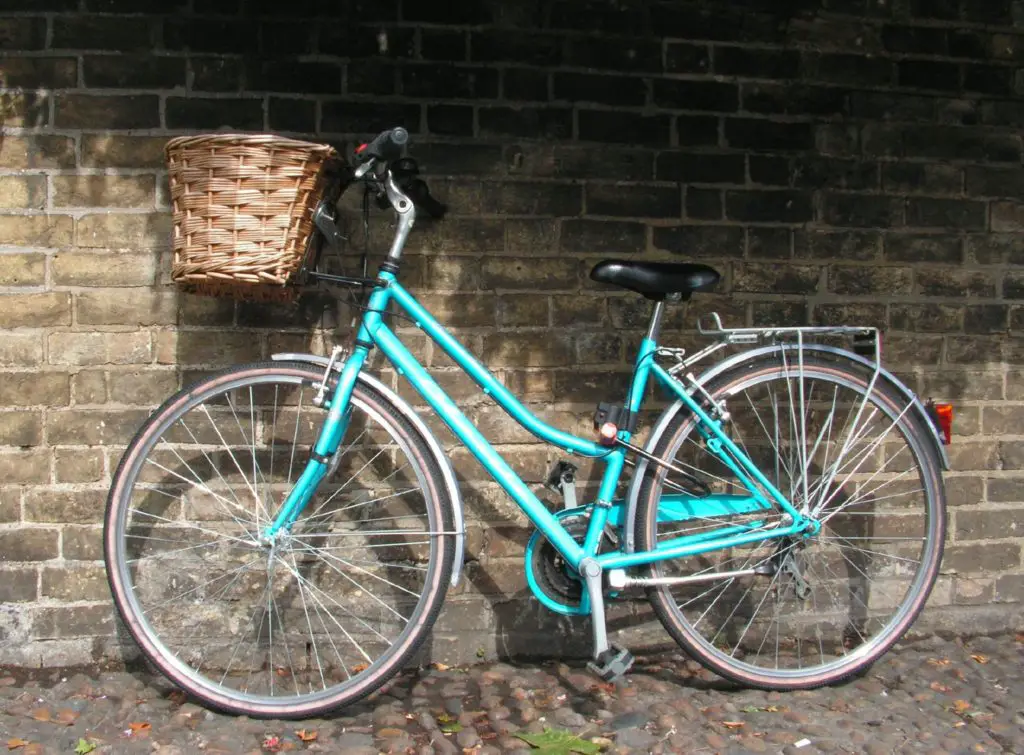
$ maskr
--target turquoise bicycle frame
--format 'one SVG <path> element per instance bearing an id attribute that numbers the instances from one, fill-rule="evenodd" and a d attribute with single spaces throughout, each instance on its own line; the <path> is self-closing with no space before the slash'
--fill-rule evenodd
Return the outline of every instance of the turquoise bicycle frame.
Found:
<path id="1" fill-rule="evenodd" d="M 638 412 L 651 377 L 692 412 L 710 451 L 726 464 L 749 491 L 749 496 L 712 494 L 675 503 L 666 495 L 666 516 L 681 519 L 779 507 L 793 519 L 790 524 L 767 531 L 748 525 L 715 531 L 715 537 L 688 535 L 661 542 L 653 551 L 628 553 L 617 551 L 596 553 L 607 523 L 619 524 L 621 511 L 614 506 L 613 495 L 624 466 L 626 449 L 620 445 L 608 446 L 559 430 L 536 417 L 469 352 L 388 271 L 382 270 L 371 294 L 352 351 L 342 368 L 330 402 L 329 411 L 309 462 L 265 534 L 268 539 L 294 523 L 324 477 L 346 431 L 350 397 L 371 345 L 378 346 L 400 375 L 408 381 L 574 569 L 585 558 L 593 558 L 605 569 L 623 568 L 692 555 L 741 544 L 804 533 L 809 523 L 725 433 L 720 422 L 707 414 L 676 379 L 653 360 L 658 346 L 650 336 L 641 342 L 628 395 L 628 410 Z M 393 302 L 492 398 L 522 426 L 546 442 L 575 455 L 599 459 L 606 464 L 583 544 L 579 544 L 475 427 L 384 322 L 383 315 Z M 618 437 L 627 442 L 631 433 L 620 429 Z"/>

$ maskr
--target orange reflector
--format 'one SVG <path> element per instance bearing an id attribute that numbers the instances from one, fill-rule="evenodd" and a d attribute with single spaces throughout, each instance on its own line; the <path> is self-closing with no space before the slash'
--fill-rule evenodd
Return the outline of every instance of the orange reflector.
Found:
<path id="1" fill-rule="evenodd" d="M 951 403 L 942 403 L 940 404 L 934 404 L 934 408 L 937 418 L 939 427 L 944 437 L 944 441 L 946 445 L 950 444 L 951 440 L 953 417 L 953 408 Z"/>
<path id="2" fill-rule="evenodd" d="M 951 441 L 953 417 L 953 408 L 951 403 L 937 403 L 932 400 L 928 400 L 925 405 L 926 412 L 931 420 L 937 431 L 941 433 L 944 445 L 949 445 Z"/>

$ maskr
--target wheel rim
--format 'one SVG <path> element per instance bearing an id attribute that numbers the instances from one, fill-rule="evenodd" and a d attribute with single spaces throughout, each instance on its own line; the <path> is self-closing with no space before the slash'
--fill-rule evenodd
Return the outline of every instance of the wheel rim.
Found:
<path id="1" fill-rule="evenodd" d="M 416 641 L 429 595 L 440 584 L 437 533 L 443 531 L 436 507 L 422 497 L 431 489 L 424 464 L 395 422 L 358 391 L 353 397 L 353 417 L 332 482 L 319 490 L 292 532 L 273 548 L 257 545 L 258 534 L 289 485 L 277 484 L 283 470 L 276 419 L 295 415 L 285 436 L 304 450 L 287 452 L 289 479 L 302 468 L 319 422 L 308 415 L 313 382 L 309 374 L 277 372 L 238 376 L 181 403 L 149 429 L 127 468 L 114 526 L 113 560 L 128 625 L 149 656 L 170 676 L 222 706 L 241 711 L 287 712 L 364 694 L 379 685 Z M 184 560 L 176 576 L 158 548 L 167 546 L 166 531 L 190 521 L 202 522 L 195 530 L 206 539 L 170 552 L 173 558 Z M 240 391 L 250 397 L 248 422 L 238 403 L 225 402 L 234 423 L 235 439 L 211 422 L 210 400 L 228 396 Z M 372 464 L 376 483 L 399 482 L 404 495 L 383 496 L 371 486 L 356 489 L 352 481 Z M 197 605 L 199 597 L 227 598 L 240 604 L 253 589 L 259 593 L 256 610 Z M 245 494 L 229 498 L 224 492 L 233 475 L 246 479 Z M 152 462 L 151 452 L 169 450 L 180 468 L 171 471 L 166 463 Z M 226 464 L 205 480 L 197 473 L 198 460 L 213 468 L 215 459 Z M 180 511 L 167 517 L 167 489 L 187 489 L 173 501 Z M 408 510 L 413 499 L 419 499 L 420 530 L 413 531 L 413 514 Z M 273 384 L 275 400 L 262 404 L 253 397 Z M 301 391 L 290 406 L 281 398 L 285 386 Z M 215 456 L 207 446 L 221 440 L 228 453 Z M 165 514 L 152 511 L 154 495 L 161 500 Z M 202 433 L 187 417 L 203 416 Z M 244 501 L 252 516 L 244 519 L 237 502 Z M 209 646 L 216 637 L 225 643 L 216 653 Z M 269 411 L 273 420 L 269 428 L 258 410 Z M 159 534 L 137 535 L 140 524 Z M 328 588 L 312 583 L 317 576 L 326 577 Z M 356 613 L 359 604 L 374 606 L 370 612 Z M 146 491 L 141 505 L 135 505 L 138 490 Z M 180 449 L 186 445 L 199 452 L 188 456 Z M 256 437 L 271 438 L 269 450 Z M 241 649 L 246 636 L 252 639 L 249 648 Z M 260 465 L 266 451 L 271 466 Z M 383 432 L 390 444 L 377 442 Z"/>
<path id="2" fill-rule="evenodd" d="M 727 399 L 733 438 L 796 506 L 818 511 L 822 532 L 809 538 L 794 538 L 780 547 L 777 539 L 722 553 L 711 553 L 682 562 L 683 571 L 674 571 L 675 563 L 661 562 L 652 569 L 654 576 L 755 568 L 764 574 L 662 589 L 655 594 L 671 632 L 726 675 L 748 682 L 821 682 L 846 675 L 878 656 L 907 629 L 930 590 L 941 554 L 942 520 L 932 465 L 920 439 L 910 428 L 904 408 L 885 401 L 874 405 L 874 432 L 864 412 L 846 414 L 848 425 L 819 418 L 813 410 L 818 402 L 834 409 L 844 404 L 840 391 L 864 394 L 865 383 L 833 368 L 804 365 L 804 383 L 810 376 L 820 387 L 804 385 L 803 398 L 795 387 L 794 365 L 782 363 L 738 376 L 713 392 Z M 774 430 L 775 422 L 756 417 L 758 402 L 749 392 L 779 378 L 787 382 L 786 401 L 776 401 L 775 408 L 804 406 L 804 412 L 793 411 L 795 451 L 803 439 L 804 454 L 786 455 L 789 439 Z M 679 426 L 664 450 L 680 464 L 679 450 L 697 436 L 689 419 Z M 721 492 L 738 492 L 720 462 L 706 478 Z M 845 447 L 829 428 L 845 427 L 856 440 L 843 458 L 854 461 L 845 469 L 837 452 Z M 651 548 L 658 535 L 653 516 L 641 523 L 641 544 Z M 733 517 L 731 524 L 762 522 L 765 528 L 782 523 L 757 511 L 744 517 Z M 802 592 L 799 610 L 783 611 L 779 595 Z M 757 446 L 743 434 L 756 427 L 771 440 Z M 684 523 L 692 530 L 722 527 L 722 520 Z M 788 469 L 813 468 L 819 460 L 819 477 L 786 473 Z M 893 587 L 914 560 L 918 563 L 903 589 Z M 908 512 L 907 500 L 916 494 L 921 517 Z M 883 581 L 881 588 L 867 587 L 876 568 Z M 826 641 L 823 630 L 833 624 L 839 641 Z M 782 625 L 798 628 L 786 647 Z M 658 471 L 650 495 L 655 496 L 666 472 Z M 863 539 L 876 534 L 884 549 L 873 548 Z M 889 604 L 896 610 L 887 620 L 878 618 Z M 850 609 L 845 621 L 838 615 L 844 602 Z M 915 543 L 920 549 L 913 560 L 906 555 Z M 774 420 L 789 413 L 776 411 L 768 418 Z M 917 468 L 916 480 L 907 486 L 913 468 Z M 767 622 L 761 609 L 773 609 Z M 827 395 L 820 394 L 822 383 L 829 385 Z M 755 411 L 741 418 L 744 406 Z M 729 621 L 740 628 L 724 631 Z M 903 450 L 892 452 L 898 438 Z M 685 469 L 696 454 L 681 462 Z M 822 605 L 831 600 L 830 612 Z"/>

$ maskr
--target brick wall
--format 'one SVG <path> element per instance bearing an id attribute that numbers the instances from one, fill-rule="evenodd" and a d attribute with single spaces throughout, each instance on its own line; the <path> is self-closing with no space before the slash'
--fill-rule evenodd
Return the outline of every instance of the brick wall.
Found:
<path id="1" fill-rule="evenodd" d="M 583 431 L 595 400 L 615 397 L 647 315 L 639 296 L 599 291 L 586 279 L 590 265 L 607 254 L 709 261 L 726 274 L 718 291 L 670 312 L 666 339 L 690 346 L 693 315 L 716 308 L 730 324 L 859 322 L 885 327 L 887 360 L 919 393 L 955 400 L 950 543 L 929 624 L 962 630 L 1020 624 L 1023 527 L 1024 314 L 1022 125 L 1024 114 L 1024 2 L 1005 0 L 729 0 L 718 3 L 558 2 L 339 2 L 236 0 L 0 0 L 0 371 L 0 663 L 83 662 L 118 650 L 102 567 L 99 526 L 107 483 L 125 443 L 149 409 L 196 371 L 285 349 L 323 350 L 335 320 L 322 298 L 313 297 L 295 311 L 179 295 L 169 283 L 167 191 L 161 149 L 170 135 L 223 128 L 289 133 L 349 146 L 358 137 L 398 123 L 412 131 L 414 155 L 452 214 L 444 223 L 414 231 L 404 280 L 533 407 L 567 427 Z M 462 653 L 537 649 L 537 637 L 584 638 L 586 625 L 551 620 L 527 600 L 519 555 L 526 534 L 510 503 L 461 452 L 454 452 L 471 510 L 467 578 L 441 619 L 438 653 L 457 654 L 441 641 L 463 631 Z M 446 380 L 472 417 L 499 437 L 501 449 L 530 480 L 540 480 L 553 459 L 459 380 Z M 416 345 L 440 375 L 446 365 L 429 347 Z M 616 626 L 644 623 L 622 615 Z"/>

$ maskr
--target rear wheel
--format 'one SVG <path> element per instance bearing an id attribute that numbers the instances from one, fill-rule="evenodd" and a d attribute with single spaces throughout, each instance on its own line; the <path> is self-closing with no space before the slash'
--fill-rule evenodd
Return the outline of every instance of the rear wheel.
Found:
<path id="1" fill-rule="evenodd" d="M 938 463 L 922 422 L 903 396 L 879 384 L 869 393 L 870 373 L 847 362 L 805 357 L 801 367 L 792 354 L 778 352 L 724 374 L 705 386 L 714 400 L 727 403 L 729 436 L 798 510 L 808 511 L 821 528 L 809 537 L 767 538 L 744 545 L 651 565 L 650 577 L 714 577 L 715 573 L 751 571 L 756 573 L 647 588 L 652 607 L 669 634 L 692 656 L 722 676 L 748 686 L 776 689 L 809 688 L 841 680 L 869 666 L 906 632 L 926 602 L 937 575 L 945 536 L 945 499 Z M 777 509 L 658 522 L 658 504 L 665 493 L 678 493 L 664 469 L 652 467 L 639 489 L 636 538 L 640 550 L 653 549 L 669 538 L 742 531 L 767 532 L 787 522 L 785 513 Z M 654 452 L 695 474 L 715 492 L 747 494 L 734 473 L 708 451 L 691 415 L 680 413 L 664 433 Z"/>
<path id="2" fill-rule="evenodd" d="M 268 544 L 261 536 L 303 468 L 327 411 L 311 402 L 323 372 L 304 364 L 266 363 L 230 368 L 174 395 L 151 416 L 125 451 L 108 496 L 104 542 L 108 576 L 117 610 L 145 655 L 170 679 L 211 706 L 252 716 L 294 718 L 318 715 L 375 691 L 402 668 L 426 637 L 443 603 L 452 568 L 455 545 L 452 504 L 427 443 L 393 405 L 370 387 L 358 382 L 352 397 L 352 416 L 333 468 L 293 527 Z"/>

